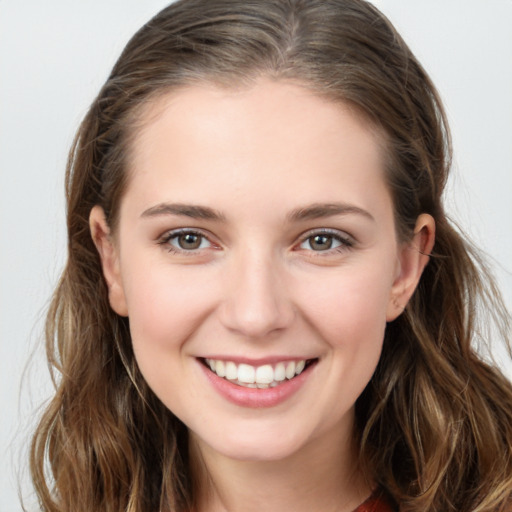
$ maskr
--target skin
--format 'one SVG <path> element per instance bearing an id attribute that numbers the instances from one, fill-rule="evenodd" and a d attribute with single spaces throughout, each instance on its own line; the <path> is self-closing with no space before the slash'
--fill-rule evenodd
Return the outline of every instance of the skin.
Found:
<path id="1" fill-rule="evenodd" d="M 369 495 L 373 486 L 358 473 L 353 434 L 355 401 L 372 376 L 380 356 L 385 327 L 401 313 L 417 284 L 434 241 L 434 222 L 428 214 L 419 216 L 413 238 L 405 244 L 397 241 L 391 197 L 383 177 L 383 138 L 346 106 L 331 103 L 298 86 L 263 79 L 249 89 L 227 90 L 207 85 L 190 87 L 168 94 L 144 113 L 142 130 L 134 138 L 129 185 L 121 202 L 118 232 L 110 233 L 100 206 L 91 211 L 91 231 L 103 263 L 112 308 L 120 315 L 129 316 L 134 349 L 141 372 L 155 393 L 190 429 L 192 459 L 200 477 L 199 510 L 220 511 L 326 510 L 352 511 Z M 316 360 L 302 386 L 291 397 L 274 407 L 250 408 L 231 403 L 210 385 L 199 357 L 258 360 L 291 358 Z M 180 248 L 176 229 L 191 228 L 200 235 L 198 249 Z M 168 204 L 200 206 L 217 215 L 210 218 Z M 324 234 L 327 244 L 315 246 L 313 236 Z"/>

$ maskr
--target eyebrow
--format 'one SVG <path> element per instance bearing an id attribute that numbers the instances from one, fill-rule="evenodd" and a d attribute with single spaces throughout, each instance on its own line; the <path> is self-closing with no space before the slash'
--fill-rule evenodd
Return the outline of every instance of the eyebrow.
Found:
<path id="1" fill-rule="evenodd" d="M 209 207 L 177 203 L 161 203 L 144 211 L 141 215 L 141 217 L 152 217 L 170 215 L 174 215 L 183 216 L 195 219 L 220 221 L 224 221 L 225 217 L 222 213 Z"/>
<path id="2" fill-rule="evenodd" d="M 295 209 L 289 213 L 287 217 L 288 221 L 293 222 L 318 219 L 321 218 L 338 215 L 346 215 L 353 214 L 360 215 L 372 221 L 375 221 L 374 217 L 367 211 L 357 206 L 343 203 L 317 203 Z"/>
<path id="3" fill-rule="evenodd" d="M 300 207 L 293 210 L 287 215 L 288 222 L 298 222 L 307 220 L 311 220 L 338 215 L 345 215 L 354 214 L 364 216 L 370 220 L 375 221 L 374 217 L 367 211 L 357 206 L 343 203 L 317 203 L 303 207 Z M 209 207 L 179 203 L 160 203 L 144 211 L 140 217 L 152 217 L 170 215 L 174 215 L 183 216 L 195 219 L 218 221 L 225 221 L 227 217 L 222 213 Z"/>

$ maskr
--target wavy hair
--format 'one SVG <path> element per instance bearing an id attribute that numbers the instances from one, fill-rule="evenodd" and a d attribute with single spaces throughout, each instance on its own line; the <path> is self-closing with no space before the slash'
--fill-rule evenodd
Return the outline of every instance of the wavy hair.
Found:
<path id="1" fill-rule="evenodd" d="M 144 110 L 161 95 L 188 85 L 207 82 L 224 87 L 250 86 L 259 76 L 293 82 L 333 101 L 351 105 L 386 136 L 386 176 L 393 199 L 397 231 L 403 240 L 410 238 L 418 215 L 428 213 L 436 220 L 436 241 L 433 255 L 404 314 L 387 326 L 382 356 L 374 376 L 356 403 L 356 422 L 361 464 L 368 478 L 384 487 L 403 512 L 492 512 L 510 510 L 512 491 L 512 386 L 498 370 L 477 353 L 475 346 L 490 341 L 483 328 L 491 321 L 496 327 L 491 334 L 509 345 L 510 320 L 482 260 L 445 215 L 441 198 L 450 167 L 450 136 L 440 99 L 429 77 L 389 21 L 372 4 L 358 0 L 179 0 L 160 12 L 131 39 L 80 126 L 69 157 L 66 179 L 68 244 L 68 260 L 49 310 L 46 327 L 47 353 L 57 391 L 40 422 L 31 445 L 31 472 L 43 512 L 146 512 L 190 510 L 194 503 L 193 477 L 187 457 L 187 429 L 155 396 L 139 373 L 132 349 L 128 321 L 111 310 L 100 261 L 89 231 L 89 214 L 94 205 L 102 205 L 112 230 L 116 229 L 120 201 L 126 186 L 132 139 Z"/>

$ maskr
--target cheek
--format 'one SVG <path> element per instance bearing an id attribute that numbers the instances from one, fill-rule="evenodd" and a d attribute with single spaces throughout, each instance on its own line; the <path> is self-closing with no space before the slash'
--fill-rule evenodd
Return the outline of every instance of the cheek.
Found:
<path id="1" fill-rule="evenodd" d="M 376 269 L 371 270 L 367 267 L 360 272 L 355 269 L 345 269 L 336 275 L 330 275 L 323 280 L 316 278 L 314 284 L 304 286 L 303 294 L 303 308 L 310 320 L 331 340 L 337 340 L 341 343 L 358 339 L 365 333 L 375 332 L 382 333 L 386 324 L 386 315 L 391 289 L 391 278 L 384 278 L 383 273 Z"/>
<path id="2" fill-rule="evenodd" d="M 384 301 L 374 300 L 376 296 L 371 297 L 365 294 L 357 294 L 355 290 L 350 300 L 345 297 L 339 298 L 339 307 L 337 311 L 331 311 L 332 316 L 321 322 L 326 326 L 324 334 L 336 355 L 340 356 L 340 363 L 351 378 L 347 379 L 354 387 L 356 395 L 362 392 L 374 371 L 380 357 L 386 324 Z"/>
<path id="3" fill-rule="evenodd" d="M 329 348 L 332 373 L 335 382 L 332 388 L 344 390 L 344 395 L 347 399 L 346 407 L 353 403 L 363 390 L 372 376 L 380 358 L 386 325 L 386 314 L 392 280 L 391 273 L 386 273 L 381 263 L 372 268 L 367 266 L 360 272 L 355 268 L 340 270 L 336 276 L 332 275 L 324 281 L 315 279 L 315 287 L 308 286 L 309 293 L 303 295 L 302 310 L 309 323 Z M 335 404 L 340 399 L 335 396 Z"/>
<path id="4" fill-rule="evenodd" d="M 165 405 L 187 423 L 191 419 L 186 415 L 190 410 L 190 403 L 200 403 L 200 395 L 194 384 L 195 378 L 188 363 L 190 356 L 190 348 L 188 343 L 211 310 L 212 298 L 202 276 L 188 272 L 182 268 L 177 272 L 167 265 L 137 266 L 137 272 L 132 272 L 126 283 L 126 290 L 130 329 L 135 357 L 139 368 L 148 385 Z M 192 408 L 192 418 L 199 413 Z M 189 383 L 184 394 L 184 383 Z"/>
<path id="5" fill-rule="evenodd" d="M 153 363 L 166 353 L 173 357 L 179 354 L 187 340 L 210 313 L 214 299 L 211 295 L 210 288 L 205 282 L 207 277 L 196 271 L 188 272 L 186 268 L 174 273 L 172 267 L 166 266 L 152 265 L 145 267 L 138 267 L 137 271 L 131 273 L 125 285 L 131 335 L 138 362 L 141 366 Z"/>

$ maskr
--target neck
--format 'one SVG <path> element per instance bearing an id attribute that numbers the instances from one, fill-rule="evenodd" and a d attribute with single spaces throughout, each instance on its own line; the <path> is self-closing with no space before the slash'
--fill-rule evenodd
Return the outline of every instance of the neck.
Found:
<path id="1" fill-rule="evenodd" d="M 320 440 L 313 440 L 297 452 L 281 460 L 257 461 L 236 460 L 222 456 L 191 434 L 191 457 L 194 472 L 197 478 L 197 512 L 262 512 L 273 512 L 291 510 L 295 512 L 302 512 L 314 510 L 318 512 L 351 512 L 369 496 L 372 489 L 359 470 L 357 460 L 357 450 L 353 442 L 352 432 L 340 436 L 340 432 L 332 432 L 329 436 L 325 436 Z"/>

